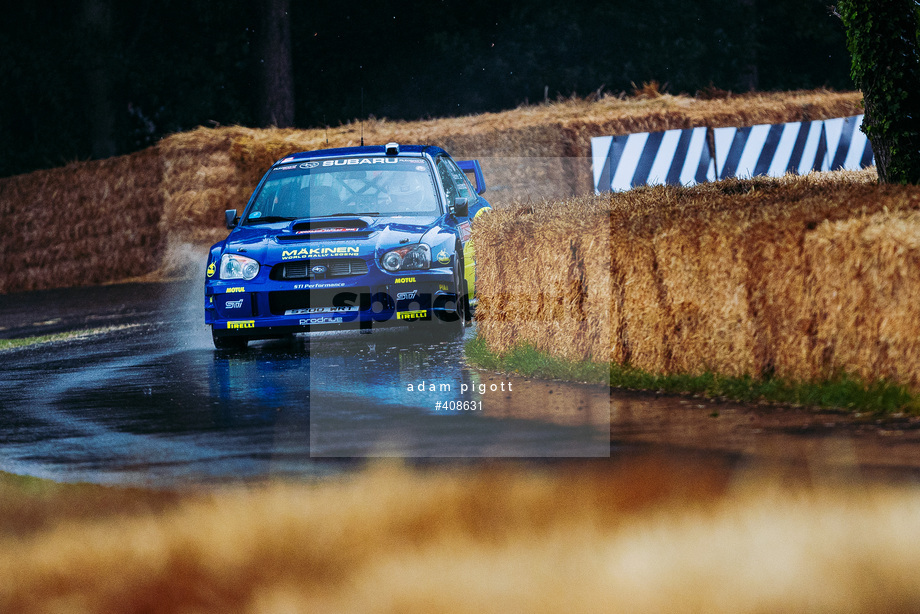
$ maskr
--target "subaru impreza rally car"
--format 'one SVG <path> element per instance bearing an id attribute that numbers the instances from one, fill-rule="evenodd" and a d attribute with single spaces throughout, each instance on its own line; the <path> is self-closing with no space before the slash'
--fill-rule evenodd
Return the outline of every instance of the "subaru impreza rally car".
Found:
<path id="1" fill-rule="evenodd" d="M 485 184 L 478 160 L 457 164 L 441 147 L 386 145 L 321 150 L 290 155 L 276 162 L 261 180 L 240 216 L 236 210 L 225 211 L 229 237 L 210 248 L 206 271 L 205 320 L 212 328 L 213 342 L 218 349 L 241 349 L 252 339 L 276 338 L 298 332 L 353 327 L 364 329 L 389 324 L 415 325 L 422 320 L 457 329 L 466 325 L 475 296 L 475 271 L 471 229 L 474 218 L 491 208 L 484 198 Z M 466 173 L 473 173 L 475 188 Z"/>

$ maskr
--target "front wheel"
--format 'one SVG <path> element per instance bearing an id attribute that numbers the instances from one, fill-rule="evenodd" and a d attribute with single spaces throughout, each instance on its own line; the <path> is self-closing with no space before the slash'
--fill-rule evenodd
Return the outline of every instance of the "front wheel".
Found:
<path id="1" fill-rule="evenodd" d="M 243 336 L 233 336 L 219 333 L 212 328 L 212 338 L 215 348 L 219 350 L 234 351 L 239 351 L 245 349 L 248 344 L 248 338 Z"/>
<path id="2" fill-rule="evenodd" d="M 455 260 L 455 265 L 453 269 L 453 275 L 454 281 L 453 286 L 456 296 L 455 306 L 452 313 L 445 313 L 443 317 L 438 317 L 438 322 L 446 330 L 459 332 L 469 325 L 468 304 L 465 279 L 463 275 L 463 264 L 458 251 L 458 256 Z"/>

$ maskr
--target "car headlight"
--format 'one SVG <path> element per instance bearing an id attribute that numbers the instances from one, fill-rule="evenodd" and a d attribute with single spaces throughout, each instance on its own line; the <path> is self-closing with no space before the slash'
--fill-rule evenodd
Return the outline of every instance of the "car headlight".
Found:
<path id="1" fill-rule="evenodd" d="M 220 279 L 227 280 L 238 279 L 251 280 L 257 276 L 261 265 L 255 260 L 248 257 L 235 254 L 225 254 L 221 257 L 220 266 Z"/>
<path id="2" fill-rule="evenodd" d="M 431 263 L 430 248 L 424 244 L 418 244 L 416 245 L 403 247 L 391 250 L 385 253 L 381 259 L 381 265 L 386 271 L 395 272 L 409 270 L 421 270 L 428 269 Z"/>

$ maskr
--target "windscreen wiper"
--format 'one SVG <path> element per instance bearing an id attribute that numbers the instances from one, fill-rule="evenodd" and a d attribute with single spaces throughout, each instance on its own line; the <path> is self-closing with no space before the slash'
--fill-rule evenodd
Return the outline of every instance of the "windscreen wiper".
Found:
<path id="1" fill-rule="evenodd" d="M 332 214 L 333 218 L 335 216 L 380 216 L 379 212 L 367 212 L 353 213 L 344 212 L 340 213 Z"/>

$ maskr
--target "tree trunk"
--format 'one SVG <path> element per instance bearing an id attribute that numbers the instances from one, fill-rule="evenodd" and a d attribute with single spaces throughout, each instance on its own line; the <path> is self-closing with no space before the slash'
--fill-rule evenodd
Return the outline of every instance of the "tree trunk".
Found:
<path id="1" fill-rule="evenodd" d="M 110 56 L 112 52 L 112 14 L 110 0 L 83 0 L 83 24 L 86 36 L 86 45 L 87 59 L 85 69 L 86 86 L 87 116 L 90 131 L 91 149 L 93 158 L 106 158 L 115 155 L 117 151 L 114 135 L 115 123 L 110 92 Z"/>
<path id="2" fill-rule="evenodd" d="M 258 34 L 256 61 L 256 72 L 258 79 L 257 119 L 261 127 L 292 127 L 294 120 L 294 104 L 290 22 L 289 13 L 289 0 L 260 0 L 260 28 Z"/>
<path id="3" fill-rule="evenodd" d="M 861 129 L 869 138 L 880 183 L 898 183 L 893 181 L 890 171 L 892 150 L 896 150 L 896 139 L 891 138 L 886 131 L 878 129 L 879 123 L 876 118 L 885 114 L 877 108 L 875 96 L 866 96 L 864 91 L 864 104 L 865 110 Z"/>

